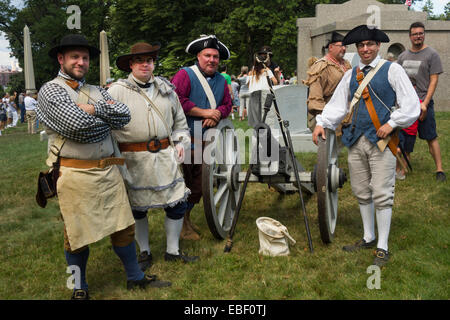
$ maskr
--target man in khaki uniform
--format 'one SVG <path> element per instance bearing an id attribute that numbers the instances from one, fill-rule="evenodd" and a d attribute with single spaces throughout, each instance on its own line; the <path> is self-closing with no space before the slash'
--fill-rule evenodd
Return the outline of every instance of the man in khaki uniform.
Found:
<path id="1" fill-rule="evenodd" d="M 111 129 L 118 129 L 130 122 L 130 112 L 126 105 L 116 101 L 102 88 L 86 84 L 84 77 L 88 71 L 90 58 L 98 56 L 100 52 L 97 48 L 90 46 L 84 36 L 76 34 L 63 37 L 59 45 L 49 50 L 49 55 L 58 61 L 61 67 L 57 77 L 43 85 L 39 92 L 37 111 L 38 118 L 47 128 L 50 150 L 47 165 L 60 164 L 57 188 L 60 209 L 64 222 L 64 249 L 67 262 L 74 273 L 75 283 L 72 299 L 84 300 L 89 298 L 88 287 L 85 274 L 89 253 L 88 245 L 110 235 L 114 251 L 122 261 L 127 275 L 127 288 L 154 286 L 167 286 L 171 283 L 156 280 L 155 276 L 145 275 L 140 269 L 137 262 L 134 239 L 134 221 L 122 177 L 117 166 L 123 164 L 123 159 L 114 157 L 114 142 L 111 137 Z"/>
<path id="2" fill-rule="evenodd" d="M 130 53 L 117 57 L 116 64 L 119 69 L 130 73 L 127 79 L 122 79 L 112 84 L 108 91 L 113 98 L 124 103 L 129 107 L 131 114 L 131 121 L 125 126 L 119 130 L 114 130 L 113 134 L 119 144 L 119 148 L 126 160 L 126 164 L 129 174 L 125 180 L 132 209 L 136 224 L 136 240 L 140 248 L 139 265 L 143 271 L 150 267 L 152 262 L 152 256 L 149 244 L 149 233 L 147 211 L 151 209 L 164 209 L 166 213 L 165 226 L 167 244 L 165 256 L 165 261 L 175 261 L 192 262 L 199 259 L 195 256 L 190 256 L 180 251 L 179 240 L 187 205 L 186 200 L 190 193 L 184 182 L 179 163 L 183 161 L 185 149 L 190 150 L 190 135 L 185 116 L 174 87 L 168 80 L 153 75 L 154 66 L 160 47 L 159 43 L 153 45 L 143 42 L 138 42 L 131 47 Z"/>
<path id="3" fill-rule="evenodd" d="M 314 57 L 310 59 L 310 66 L 308 72 L 308 79 L 303 81 L 304 84 L 309 87 L 309 91 L 307 103 L 308 109 L 308 126 L 312 132 L 316 124 L 316 116 L 321 113 L 326 103 L 328 103 L 332 96 L 335 89 L 346 71 L 351 69 L 351 65 L 344 57 L 346 50 L 346 46 L 342 44 L 343 36 L 337 32 L 333 32 L 332 36 L 327 45 L 328 53 L 322 58 L 316 61 Z M 337 134 L 340 135 L 340 128 L 337 129 Z"/>

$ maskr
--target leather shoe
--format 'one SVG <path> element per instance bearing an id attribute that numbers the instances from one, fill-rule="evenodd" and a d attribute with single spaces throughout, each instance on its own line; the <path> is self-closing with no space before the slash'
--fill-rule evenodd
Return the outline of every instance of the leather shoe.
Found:
<path id="1" fill-rule="evenodd" d="M 147 251 L 143 251 L 145 252 L 141 252 L 138 257 L 138 264 L 141 270 L 144 272 L 152 266 L 152 253 L 148 254 Z"/>
<path id="2" fill-rule="evenodd" d="M 446 176 L 444 172 L 440 171 L 438 172 L 436 172 L 436 180 L 442 182 L 446 181 Z"/>
<path id="3" fill-rule="evenodd" d="M 352 252 L 357 251 L 361 249 L 368 249 L 372 248 L 376 246 L 376 239 L 372 240 L 374 241 L 367 242 L 363 239 L 361 239 L 361 240 L 352 245 L 348 245 L 343 247 L 343 250 L 348 252 Z"/>
<path id="4" fill-rule="evenodd" d="M 87 290 L 79 289 L 75 289 L 73 292 L 71 299 L 72 300 L 89 300 L 89 294 Z"/>
<path id="5" fill-rule="evenodd" d="M 170 254 L 166 252 L 165 255 L 165 261 L 181 261 L 185 263 L 194 262 L 200 259 L 199 258 L 198 256 L 189 256 L 185 253 L 180 250 L 179 249 L 179 254 L 177 255 Z"/>
<path id="6" fill-rule="evenodd" d="M 377 248 L 375 252 L 375 256 L 373 264 L 379 266 L 379 267 L 383 267 L 388 261 L 390 257 L 390 256 L 389 252 L 383 249 L 379 248 Z"/>
<path id="7" fill-rule="evenodd" d="M 155 275 L 145 275 L 143 279 L 139 280 L 128 280 L 127 283 L 127 289 L 130 290 L 137 288 L 146 288 L 147 286 L 152 287 L 158 288 L 167 287 L 171 286 L 171 282 L 167 281 L 157 280 L 157 276 Z"/>

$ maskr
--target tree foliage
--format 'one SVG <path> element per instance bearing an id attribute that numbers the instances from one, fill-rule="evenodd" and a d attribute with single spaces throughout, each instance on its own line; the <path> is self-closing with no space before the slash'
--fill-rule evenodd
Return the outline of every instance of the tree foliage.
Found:
<path id="1" fill-rule="evenodd" d="M 129 52 L 130 45 L 138 41 L 160 42 L 162 46 L 155 73 L 170 77 L 182 67 L 193 62 L 196 58 L 184 51 L 188 43 L 203 34 L 215 34 L 231 50 L 231 59 L 222 62 L 227 64 L 229 72 L 237 75 L 242 65 L 251 65 L 254 53 L 263 45 L 270 45 L 274 54 L 274 59 L 282 68 L 285 74 L 292 74 L 296 69 L 297 45 L 297 34 L 296 19 L 303 17 L 312 17 L 315 13 L 315 5 L 321 3 L 343 3 L 347 0 L 270 0 L 230 0 L 226 1 L 212 0 L 81 0 L 26 0 L 22 9 L 15 8 L 9 0 L 2 0 L 0 4 L 0 30 L 5 33 L 13 53 L 19 59 L 19 63 L 23 66 L 23 27 L 28 24 L 31 35 L 35 77 L 37 89 L 44 83 L 55 76 L 59 65 L 48 56 L 49 49 L 56 45 L 65 34 L 79 32 L 86 36 L 90 43 L 98 46 L 100 31 L 105 30 L 108 36 L 111 73 L 114 78 L 125 77 L 124 73 L 115 67 L 115 61 L 118 56 Z M 67 20 L 70 15 L 66 12 L 68 5 L 78 5 L 81 11 L 81 30 L 67 30 Z M 95 59 L 91 64 L 87 80 L 92 83 L 99 83 L 99 63 Z M 403 3 L 403 0 L 381 0 L 385 3 Z"/>
<path id="2" fill-rule="evenodd" d="M 432 17 L 433 15 L 433 11 L 434 7 L 432 1 L 430 0 L 426 0 L 426 1 L 423 7 L 422 6 L 422 11 L 427 13 L 428 17 Z"/>

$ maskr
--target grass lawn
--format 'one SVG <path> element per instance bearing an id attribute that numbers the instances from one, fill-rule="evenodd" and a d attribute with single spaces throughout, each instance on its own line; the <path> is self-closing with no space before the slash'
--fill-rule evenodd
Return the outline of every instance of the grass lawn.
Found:
<path id="1" fill-rule="evenodd" d="M 362 224 L 357 203 L 352 194 L 349 181 L 339 193 L 339 213 L 334 242 L 328 246 L 321 242 L 318 226 L 316 194 L 305 199 L 315 251 L 312 255 L 308 250 L 307 239 L 298 194 L 282 196 L 264 184 L 249 184 L 237 227 L 232 251 L 226 255 L 223 251 L 225 242 L 216 240 L 209 231 L 201 204 L 193 209 L 192 220 L 202 229 L 200 241 L 181 241 L 184 251 L 200 256 L 201 260 L 196 264 L 166 263 L 163 257 L 165 249 L 164 212 L 160 209 L 149 213 L 150 243 L 154 259 L 152 273 L 172 282 L 172 288 L 126 291 L 126 275 L 119 259 L 113 252 L 109 237 L 91 245 L 87 274 L 91 297 L 95 299 L 167 299 L 171 300 L 186 299 L 259 299 L 264 300 L 333 299 L 393 300 L 416 299 L 420 300 L 449 299 L 450 257 L 448 249 L 450 239 L 449 220 L 449 182 L 437 183 L 434 176 L 435 167 L 426 143 L 418 138 L 412 158 L 413 172 L 403 181 L 397 181 L 389 245 L 392 256 L 389 265 L 381 270 L 381 289 L 368 289 L 367 280 L 372 275 L 366 272 L 373 260 L 372 251 L 348 253 L 342 251 L 342 246 L 354 242 L 362 237 Z M 63 226 L 56 199 L 51 200 L 46 209 L 38 208 L 35 199 L 37 173 L 45 168 L 47 142 L 39 141 L 39 135 L 27 135 L 25 123 L 18 127 L 5 130 L 0 138 L 0 299 L 64 300 L 70 298 L 71 292 L 66 286 L 68 276 L 63 250 Z M 269 216 L 283 223 L 297 242 L 288 257 L 267 257 L 258 255 L 259 246 L 258 233 L 255 221 L 260 216 Z M 437 124 L 444 167 L 450 175 L 450 113 L 437 112 Z M 307 171 L 312 171 L 316 158 L 315 153 L 297 154 L 299 160 Z M 346 150 L 340 154 L 341 167 L 346 168 Z M 236 127 L 245 128 L 244 124 L 234 119 Z"/>

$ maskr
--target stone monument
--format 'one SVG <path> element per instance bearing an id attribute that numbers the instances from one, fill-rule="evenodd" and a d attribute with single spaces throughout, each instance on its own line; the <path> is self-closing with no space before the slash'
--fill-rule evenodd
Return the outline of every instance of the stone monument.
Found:
<path id="1" fill-rule="evenodd" d="M 307 127 L 307 107 L 306 103 L 307 99 L 307 87 L 301 84 L 297 85 L 281 85 L 273 87 L 277 103 L 280 113 L 282 119 L 289 121 L 289 129 L 295 153 L 296 152 L 317 152 L 317 146 L 312 141 L 312 133 Z M 280 136 L 278 141 L 282 141 L 282 136 Z"/>
<path id="2" fill-rule="evenodd" d="M 387 4 L 374 0 L 351 0 L 341 4 L 317 4 L 315 17 L 297 19 L 298 34 L 297 43 L 297 75 L 300 82 L 307 77 L 307 61 L 312 56 L 320 58 L 325 54 L 323 49 L 333 31 L 345 34 L 356 26 L 363 24 L 377 25 L 390 37 L 390 42 L 381 44 L 380 55 L 386 60 L 388 53 L 393 55 L 395 60 L 401 52 L 411 47 L 409 36 L 409 28 L 411 23 L 419 21 L 424 23 L 426 32 L 425 43 L 437 50 L 442 61 L 444 73 L 439 76 L 439 83 L 434 95 L 435 109 L 439 111 L 450 111 L 450 97 L 447 92 L 450 84 L 450 57 L 447 53 L 450 49 L 450 21 L 436 20 L 427 20 L 427 13 L 413 11 L 403 4 Z M 347 47 L 347 53 L 356 53 L 355 44 Z"/>

